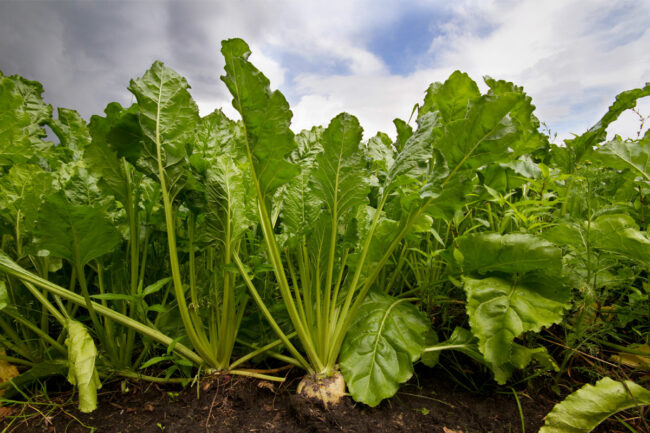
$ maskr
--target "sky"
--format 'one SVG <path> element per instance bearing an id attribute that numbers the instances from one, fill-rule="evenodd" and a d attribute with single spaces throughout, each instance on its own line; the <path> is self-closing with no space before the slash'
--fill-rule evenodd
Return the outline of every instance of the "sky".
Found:
<path id="1" fill-rule="evenodd" d="M 87 119 L 93 114 L 101 114 L 108 102 L 117 101 L 126 106 L 135 100 L 126 89 L 130 79 L 141 76 L 157 58 L 186 77 L 203 116 L 220 107 L 232 118 L 237 118 L 225 85 L 220 81 L 224 63 L 219 51 L 221 39 L 243 37 L 253 49 L 250 59 L 288 99 L 294 114 L 292 127 L 295 131 L 323 124 L 344 110 L 359 117 L 367 139 L 380 129 L 394 137 L 393 118 L 407 119 L 431 82 L 445 80 L 456 68 L 468 73 L 485 91 L 482 76 L 508 80 L 524 87 L 537 107 L 535 114 L 559 140 L 582 133 L 599 120 L 619 92 L 642 86 L 650 80 L 650 1 L 572 0 L 419 0 L 403 1 L 377 0 L 171 1 L 139 0 L 68 1 L 0 0 L 0 71 L 7 75 L 16 74 L 44 83 L 46 103 L 76 109 Z M 609 130 L 609 135 L 636 136 L 640 124 L 638 115 L 627 111 Z M 640 113 L 650 116 L 650 98 L 644 98 L 639 105 Z"/>

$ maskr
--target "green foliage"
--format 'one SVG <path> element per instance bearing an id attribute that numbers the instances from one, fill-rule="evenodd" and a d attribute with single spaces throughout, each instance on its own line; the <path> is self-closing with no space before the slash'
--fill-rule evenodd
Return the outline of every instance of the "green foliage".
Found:
<path id="1" fill-rule="evenodd" d="M 623 410 L 650 405 L 650 391 L 631 381 L 619 382 L 606 377 L 592 385 L 588 384 L 566 397 L 565 400 L 555 405 L 551 412 L 547 415 L 544 426 L 540 429 L 540 433 L 589 433 L 606 419 Z"/>
<path id="2" fill-rule="evenodd" d="M 348 113 L 337 114 L 328 125 L 293 133 L 289 103 L 249 60 L 250 48 L 239 38 L 222 42 L 226 73 L 221 77 L 242 120 L 230 120 L 220 109 L 201 118 L 186 79 L 159 61 L 127 86 L 137 101 L 128 108 L 114 102 L 87 123 L 75 110 L 46 106 L 39 83 L 0 74 L 0 329 L 0 344 L 10 356 L 31 366 L 14 382 L 23 385 L 69 368 L 70 380 L 79 388 L 82 411 L 94 408 L 100 376 L 115 374 L 133 377 L 168 366 L 165 380 L 191 377 L 197 368 L 283 380 L 241 368 L 264 353 L 325 377 L 340 367 L 354 399 L 372 406 L 395 394 L 399 386 L 412 376 L 414 361 L 433 367 L 439 362 L 466 376 L 465 363 L 477 362 L 490 369 L 499 385 L 533 365 L 562 374 L 577 354 L 604 359 L 603 347 L 628 349 L 647 343 L 649 307 L 650 138 L 605 140 L 608 126 L 650 92 L 649 86 L 621 93 L 605 115 L 592 128 L 559 147 L 550 145 L 525 89 L 509 82 L 485 77 L 486 93 L 466 74 L 456 70 L 445 82 L 432 84 L 407 121 L 395 118 L 396 139 L 381 132 L 364 141 L 359 119 Z M 618 386 L 606 382 L 604 393 L 627 403 Z M 46 142 L 45 125 L 54 131 L 56 144 Z M 439 357 L 444 349 L 461 352 L 458 358 Z"/>
<path id="3" fill-rule="evenodd" d="M 426 319 L 407 299 L 398 299 L 371 291 L 364 301 L 356 317 L 342 348 L 340 359 L 340 367 L 349 390 L 354 399 L 373 407 L 386 398 L 393 396 L 397 391 L 400 384 L 410 379 L 413 373 L 412 365 L 420 356 L 425 346 L 425 334 L 430 330 Z"/>

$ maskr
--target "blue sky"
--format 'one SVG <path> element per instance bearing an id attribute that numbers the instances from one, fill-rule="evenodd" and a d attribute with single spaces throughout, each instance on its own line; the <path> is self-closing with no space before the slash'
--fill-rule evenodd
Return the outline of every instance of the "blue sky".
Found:
<path id="1" fill-rule="evenodd" d="M 85 117 L 101 112 L 109 101 L 132 102 L 126 87 L 130 78 L 139 76 L 158 58 L 186 76 L 203 115 L 218 107 L 236 117 L 224 85 L 218 79 L 224 65 L 219 52 L 219 40 L 236 36 L 245 38 L 254 50 L 251 59 L 289 99 L 294 115 L 295 130 L 324 123 L 343 110 L 358 116 L 368 136 L 381 129 L 393 135 L 392 118 L 406 118 L 432 81 L 443 81 L 455 68 L 468 72 L 479 84 L 483 75 L 514 81 L 529 93 L 537 107 L 537 116 L 562 138 L 582 132 L 597 121 L 620 91 L 641 86 L 650 79 L 650 1 L 561 0 L 483 1 L 474 0 L 356 1 L 331 0 L 324 2 L 290 0 L 262 1 L 61 1 L 0 1 L 0 69 L 6 74 L 17 73 L 44 83 L 48 103 L 78 109 Z M 634 113 L 627 113 L 609 130 L 612 134 L 634 135 L 640 122 Z M 650 101 L 642 101 L 640 108 L 645 115 L 650 115 Z"/>

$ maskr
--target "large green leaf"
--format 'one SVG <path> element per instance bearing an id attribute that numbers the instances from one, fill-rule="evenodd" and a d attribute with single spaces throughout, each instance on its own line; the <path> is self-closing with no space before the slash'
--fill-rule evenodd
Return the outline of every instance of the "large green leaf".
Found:
<path id="1" fill-rule="evenodd" d="M 142 77 L 136 80 L 131 80 L 128 89 L 134 94 L 137 99 L 140 112 L 139 120 L 145 139 L 144 149 L 147 158 L 157 160 L 157 143 L 161 144 L 163 168 L 172 166 L 184 158 L 188 144 L 192 142 L 196 126 L 199 118 L 197 105 L 193 100 L 188 90 L 190 86 L 184 78 L 157 60 Z"/>
<path id="2" fill-rule="evenodd" d="M 358 312 L 355 320 L 348 332 L 341 351 L 340 360 L 340 367 L 351 395 L 356 400 L 374 407 L 382 400 L 395 394 L 400 384 L 409 379 L 413 373 L 413 362 L 419 358 L 425 345 L 425 336 L 429 329 L 428 321 L 414 306 L 404 299 L 397 299 L 381 293 L 370 292 Z"/>
<path id="3" fill-rule="evenodd" d="M 206 116 L 202 117 L 199 121 L 194 140 L 190 162 L 195 169 L 200 173 L 204 173 L 210 165 L 212 160 L 218 155 L 223 154 L 228 154 L 235 160 L 245 156 L 241 151 L 243 147 L 242 142 L 242 129 L 241 124 L 230 119 L 220 110 L 216 110 Z"/>
<path id="4" fill-rule="evenodd" d="M 83 265 L 113 250 L 121 240 L 121 236 L 108 218 L 105 207 L 100 204 L 87 205 L 71 203 L 61 191 L 46 197 L 38 213 L 38 220 L 34 230 L 36 246 L 40 249 L 47 250 L 53 255 L 67 260 L 74 264 Z"/>
<path id="5" fill-rule="evenodd" d="M 433 83 L 428 89 L 424 101 L 419 111 L 419 117 L 431 112 L 438 111 L 444 123 L 448 123 L 465 117 L 467 113 L 469 105 L 481 97 L 477 84 L 468 75 L 457 70 L 453 72 L 450 76 L 443 84 L 439 83 Z"/>
<path id="6" fill-rule="evenodd" d="M 49 120 L 48 124 L 60 140 L 60 145 L 69 152 L 73 160 L 78 160 L 81 156 L 84 148 L 87 147 L 91 140 L 90 133 L 87 125 L 84 119 L 74 110 L 63 108 L 57 108 L 58 118 Z"/>
<path id="7" fill-rule="evenodd" d="M 558 281 L 557 287 L 549 286 L 534 276 L 529 280 L 518 281 L 516 277 L 512 279 L 493 277 L 481 279 L 463 277 L 464 287 L 467 297 L 467 311 L 472 332 L 479 340 L 479 349 L 493 369 L 497 382 L 503 384 L 509 376 L 509 370 L 502 367 L 515 363 L 513 357 L 514 339 L 526 332 L 538 332 L 543 327 L 558 323 L 562 320 L 564 311 L 569 308 L 567 294 Z"/>
<path id="8" fill-rule="evenodd" d="M 206 188 L 207 212 L 207 220 L 208 228 L 214 239 L 220 242 L 235 242 L 253 223 L 254 209 L 252 205 L 253 192 L 251 186 L 247 184 L 245 174 L 235 163 L 230 156 L 224 154 L 215 158 L 212 166 L 208 171 Z"/>
<path id="9" fill-rule="evenodd" d="M 270 82 L 263 74 L 248 61 L 250 50 L 247 44 L 241 39 L 230 39 L 222 42 L 221 51 L 225 59 L 225 75 L 221 77 L 233 96 L 233 106 L 241 114 L 244 126 L 246 150 L 252 159 L 256 180 L 259 184 L 261 193 L 264 198 L 270 197 L 275 190 L 297 174 L 298 168 L 284 158 L 296 147 L 293 133 L 289 127 L 292 115 L 285 97 L 277 90 L 272 92 L 269 88 Z"/>
<path id="10" fill-rule="evenodd" d="M 106 116 L 104 117 L 94 115 L 90 117 L 89 128 L 93 143 L 97 144 L 102 147 L 107 147 L 116 153 L 119 158 L 123 157 L 135 165 L 142 152 L 142 147 L 143 133 L 139 121 L 139 108 L 137 103 L 126 109 L 116 102 L 112 102 L 107 105 L 104 111 Z"/>
<path id="11" fill-rule="evenodd" d="M 39 153 L 39 149 L 43 149 L 50 146 L 43 141 L 47 134 L 42 126 L 51 118 L 52 108 L 43 102 L 41 96 L 43 89 L 42 85 L 35 81 L 30 81 L 18 76 L 3 76 L 0 72 L 0 167 L 30 160 Z"/>
<path id="12" fill-rule="evenodd" d="M 637 141 L 624 141 L 618 137 L 613 140 L 606 143 L 597 149 L 591 159 L 600 161 L 607 167 L 620 170 L 630 169 L 635 177 L 637 176 L 647 182 L 650 182 L 650 139 L 644 139 Z"/>
<path id="13" fill-rule="evenodd" d="M 308 233 L 314 226 L 320 214 L 322 202 L 314 193 L 310 184 L 312 167 L 306 164 L 302 168 L 301 172 L 288 183 L 285 193 L 282 212 L 283 218 L 284 231 L 288 240 L 290 241 Z"/>
<path id="14" fill-rule="evenodd" d="M 394 162 L 390 168 L 384 187 L 384 194 L 388 194 L 401 185 L 417 181 L 417 167 L 431 159 L 436 128 L 440 128 L 439 116 L 436 111 L 422 115 L 418 119 L 418 129 L 406 141 L 404 145 L 395 158 Z"/>
<path id="15" fill-rule="evenodd" d="M 522 95 L 519 102 L 509 113 L 510 118 L 519 132 L 517 139 L 511 145 L 513 151 L 516 156 L 527 154 L 536 150 L 548 148 L 549 144 L 547 136 L 539 132 L 540 122 L 533 114 L 535 107 L 532 103 L 532 98 L 523 91 L 523 87 L 517 86 L 510 82 L 502 80 L 495 80 L 486 76 L 485 81 L 490 88 L 490 93 L 497 95 L 513 93 Z"/>
<path id="16" fill-rule="evenodd" d="M 98 353 L 93 340 L 84 325 L 79 322 L 72 320 L 68 320 L 66 328 L 68 334 L 65 343 L 68 348 L 68 361 L 69 365 L 68 380 L 71 384 L 76 385 L 79 393 L 79 410 L 86 413 L 95 410 L 97 406 L 97 390 L 101 388 L 101 383 L 97 371 L 95 367 L 95 363 Z"/>
<path id="17" fill-rule="evenodd" d="M 542 269 L 548 274 L 559 275 L 561 271 L 562 257 L 561 250 L 547 241 L 528 234 L 511 234 L 501 235 L 497 233 L 466 234 L 457 240 L 457 245 L 463 256 L 462 268 L 465 273 L 472 273 L 485 274 L 489 272 L 522 273 Z"/>
<path id="18" fill-rule="evenodd" d="M 337 221 L 351 208 L 362 203 L 368 194 L 369 188 L 366 174 L 363 169 L 362 153 L 360 146 L 362 134 L 362 129 L 357 119 L 345 112 L 335 117 L 324 132 L 322 139 L 323 151 L 316 159 L 317 167 L 313 173 L 314 189 L 314 194 L 322 200 L 329 211 L 330 216 Z"/>
<path id="19" fill-rule="evenodd" d="M 640 231 L 634 220 L 629 215 L 621 214 L 614 214 L 610 215 L 602 215 L 597 218 L 589 225 L 590 231 L 590 239 L 593 243 L 593 247 L 616 252 L 643 263 L 650 264 L 650 240 L 647 235 Z"/>
<path id="20" fill-rule="evenodd" d="M 567 396 L 565 400 L 555 405 L 551 411 L 546 417 L 544 426 L 540 429 L 539 433 L 589 433 L 607 418 L 620 411 L 650 404 L 650 391 L 631 381 L 619 382 L 606 377 L 600 380 L 594 385 L 587 384 L 580 389 Z"/>
<path id="21" fill-rule="evenodd" d="M 510 112 L 520 104 L 523 97 L 521 93 L 510 92 L 498 95 L 490 94 L 484 95 L 469 106 L 466 116 L 447 124 L 444 133 L 440 139 L 435 141 L 435 146 L 443 155 L 450 170 L 449 177 L 459 170 L 465 168 L 477 168 L 487 163 L 500 162 L 506 159 L 510 153 L 510 147 L 518 137 L 518 131 L 509 116 Z"/>
<path id="22" fill-rule="evenodd" d="M 100 187 L 108 194 L 112 195 L 125 206 L 129 192 L 129 185 L 126 178 L 125 165 L 118 158 L 116 153 L 106 145 L 99 142 L 93 141 L 84 151 L 84 158 L 88 166 L 89 170 L 100 178 L 99 183 Z"/>

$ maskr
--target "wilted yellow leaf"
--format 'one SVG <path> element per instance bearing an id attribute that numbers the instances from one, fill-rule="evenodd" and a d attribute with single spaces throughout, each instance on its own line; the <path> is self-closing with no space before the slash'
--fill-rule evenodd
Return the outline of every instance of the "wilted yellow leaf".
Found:
<path id="1" fill-rule="evenodd" d="M 642 345 L 632 345 L 628 348 L 636 352 L 642 352 L 640 353 L 636 353 L 620 352 L 611 356 L 612 360 L 626 366 L 633 368 L 640 368 L 650 370 L 650 347 L 647 343 Z M 642 353 L 647 353 L 647 355 L 640 354 Z"/>
<path id="2" fill-rule="evenodd" d="M 19 373 L 16 367 L 4 360 L 0 359 L 0 383 L 5 382 L 9 380 L 14 377 L 18 376 Z M 0 355 L 5 355 L 4 349 L 0 349 Z M 2 395 L 2 391 L 0 389 L 0 395 Z"/>

